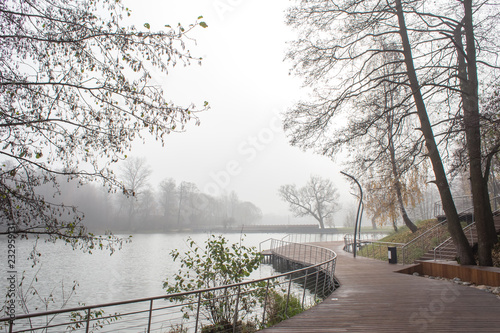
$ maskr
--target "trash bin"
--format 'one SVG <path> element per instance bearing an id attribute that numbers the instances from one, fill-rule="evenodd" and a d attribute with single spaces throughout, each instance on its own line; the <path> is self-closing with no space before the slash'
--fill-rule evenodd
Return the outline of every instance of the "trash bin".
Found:
<path id="1" fill-rule="evenodd" d="M 397 264 L 397 248 L 395 247 L 388 247 L 388 262 L 391 264 Z"/>

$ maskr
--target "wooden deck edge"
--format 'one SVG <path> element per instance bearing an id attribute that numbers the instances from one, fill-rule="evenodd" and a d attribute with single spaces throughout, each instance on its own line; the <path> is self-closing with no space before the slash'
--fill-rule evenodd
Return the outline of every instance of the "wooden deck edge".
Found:
<path id="1" fill-rule="evenodd" d="M 437 276 L 451 279 L 456 278 L 479 285 L 486 285 L 494 287 L 500 286 L 500 268 L 490 267 L 485 267 L 464 265 L 460 265 L 455 262 L 441 262 L 431 260 L 433 261 L 421 261 L 416 264 L 397 271 L 398 273 L 411 274 L 416 272 L 421 275 Z"/>

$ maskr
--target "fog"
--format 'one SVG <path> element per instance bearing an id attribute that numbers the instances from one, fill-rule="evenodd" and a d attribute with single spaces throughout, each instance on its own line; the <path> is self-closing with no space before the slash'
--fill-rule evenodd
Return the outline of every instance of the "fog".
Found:
<path id="1" fill-rule="evenodd" d="M 343 206 L 349 206 L 355 199 L 350 193 L 350 183 L 339 174 L 341 160 L 334 162 L 327 158 L 302 151 L 289 145 L 282 129 L 280 114 L 307 94 L 298 79 L 289 75 L 290 64 L 283 61 L 287 42 L 295 37 L 284 23 L 286 9 L 289 4 L 288 0 L 262 1 L 197 0 L 193 1 L 128 0 L 125 4 L 133 11 L 129 22 L 142 27 L 145 22 L 149 23 L 152 29 L 164 29 L 165 24 L 176 25 L 178 21 L 187 26 L 201 16 L 208 25 L 206 29 L 198 27 L 192 36 L 197 41 L 187 45 L 192 55 L 203 57 L 202 65 L 180 66 L 171 69 L 168 76 L 153 75 L 153 79 L 164 88 L 169 98 L 177 104 L 202 106 L 205 100 L 210 103 L 211 110 L 199 115 L 201 122 L 200 126 L 188 125 L 184 133 L 173 133 L 167 137 L 165 147 L 149 140 L 137 142 L 128 156 L 146 158 L 152 169 L 151 184 L 156 187 L 164 178 L 172 178 L 179 182 L 185 181 L 193 183 L 204 193 L 215 196 L 235 191 L 242 201 L 250 201 L 261 209 L 264 215 L 272 214 L 282 216 L 286 221 L 289 217 L 288 207 L 277 195 L 278 186 L 294 183 L 301 187 L 312 174 L 331 179 L 339 190 Z M 341 220 L 343 213 L 342 209 L 338 214 Z"/>

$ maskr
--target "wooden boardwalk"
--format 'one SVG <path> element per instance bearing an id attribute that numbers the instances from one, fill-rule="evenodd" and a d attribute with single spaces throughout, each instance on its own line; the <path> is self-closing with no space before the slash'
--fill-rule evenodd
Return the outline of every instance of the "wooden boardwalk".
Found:
<path id="1" fill-rule="evenodd" d="M 404 267 L 361 257 L 352 258 L 352 254 L 344 253 L 341 242 L 315 243 L 314 244 L 334 249 L 338 256 L 335 274 L 341 286 L 329 297 L 320 304 L 296 316 L 263 331 L 267 333 L 281 332 L 399 332 L 500 332 L 500 300 L 495 295 L 477 289 L 456 284 L 448 281 L 436 280 L 394 272 Z"/>

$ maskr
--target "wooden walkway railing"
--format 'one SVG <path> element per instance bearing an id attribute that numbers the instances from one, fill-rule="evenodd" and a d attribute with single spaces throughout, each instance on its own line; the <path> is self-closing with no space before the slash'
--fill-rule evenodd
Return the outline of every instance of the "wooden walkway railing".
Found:
<path id="1" fill-rule="evenodd" d="M 335 274 L 340 283 L 340 287 L 322 303 L 273 327 L 263 330 L 267 333 L 280 332 L 385 332 L 500 332 L 500 300 L 497 296 L 478 289 L 460 285 L 444 280 L 437 280 L 394 272 L 402 267 L 363 257 L 352 258 L 351 254 L 345 253 L 340 242 L 316 243 L 317 245 L 333 249 L 338 255 Z"/>

